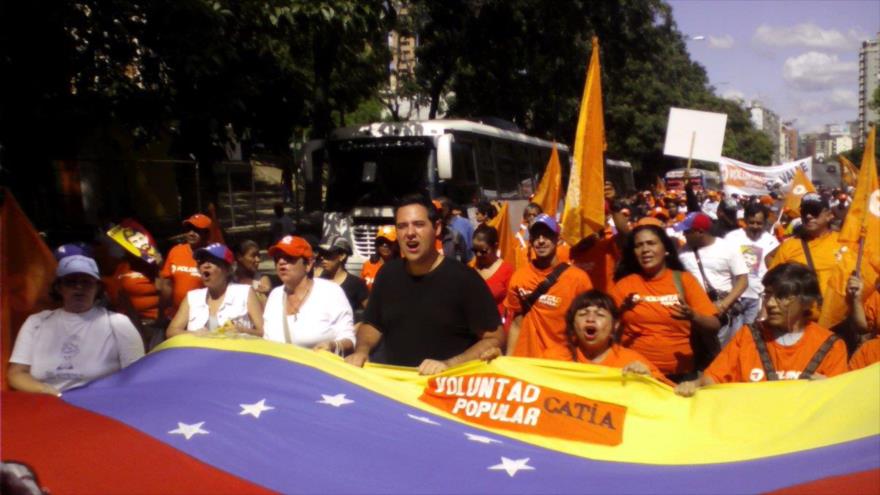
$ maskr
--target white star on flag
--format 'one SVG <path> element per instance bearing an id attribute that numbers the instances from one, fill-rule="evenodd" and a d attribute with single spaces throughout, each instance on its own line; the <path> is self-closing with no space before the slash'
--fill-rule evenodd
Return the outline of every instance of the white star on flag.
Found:
<path id="1" fill-rule="evenodd" d="M 201 428 L 205 422 L 200 422 L 193 424 L 187 424 L 178 422 L 178 428 L 167 433 L 172 434 L 177 434 L 184 435 L 187 440 L 191 439 L 194 435 L 199 434 L 208 434 L 209 432 Z"/>
<path id="2" fill-rule="evenodd" d="M 500 441 L 489 437 L 468 433 L 464 433 L 467 438 L 472 441 L 486 444 L 499 443 L 503 443 Z"/>
<path id="3" fill-rule="evenodd" d="M 249 414 L 256 418 L 259 418 L 261 414 L 266 411 L 274 409 L 274 407 L 265 405 L 266 399 L 262 399 L 256 403 L 252 404 L 239 404 L 242 410 L 238 415 L 245 415 Z"/>
<path id="4" fill-rule="evenodd" d="M 344 394 L 339 394 L 332 396 L 321 394 L 323 399 L 316 402 L 319 403 L 330 405 L 338 408 L 344 405 L 350 404 L 356 402 L 346 398 Z"/>
<path id="5" fill-rule="evenodd" d="M 407 414 L 411 419 L 428 424 L 434 425 L 438 425 L 440 424 L 436 422 L 427 417 L 422 416 L 418 416 L 411 414 Z"/>
<path id="6" fill-rule="evenodd" d="M 489 467 L 488 470 L 505 470 L 509 476 L 512 477 L 520 470 L 534 470 L 535 468 L 527 464 L 530 458 L 519 459 L 513 460 L 502 456 L 501 460 L 501 464 L 499 464 Z"/>

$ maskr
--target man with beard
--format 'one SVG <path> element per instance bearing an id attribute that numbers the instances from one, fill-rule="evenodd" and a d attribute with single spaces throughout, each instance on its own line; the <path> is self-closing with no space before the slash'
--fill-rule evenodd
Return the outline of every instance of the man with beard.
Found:
<path id="1" fill-rule="evenodd" d="M 439 212 L 429 200 L 419 195 L 405 197 L 395 211 L 397 237 L 404 258 L 388 261 L 377 275 L 361 324 L 358 328 L 356 349 L 345 361 L 356 366 L 363 366 L 372 351 L 382 339 L 387 363 L 404 366 L 418 366 L 419 372 L 424 375 L 440 373 L 450 367 L 479 358 L 487 349 L 504 346 L 504 336 L 498 311 L 488 288 L 476 271 L 437 252 L 435 242 L 443 227 Z"/>
<path id="2" fill-rule="evenodd" d="M 160 316 L 163 314 L 170 317 L 177 313 L 180 304 L 190 290 L 202 288 L 203 286 L 196 262 L 193 257 L 194 251 L 207 245 L 212 220 L 204 214 L 196 213 L 182 222 L 186 232 L 183 235 L 185 242 L 174 247 L 170 250 L 157 280 L 157 284 L 160 294 Z"/>

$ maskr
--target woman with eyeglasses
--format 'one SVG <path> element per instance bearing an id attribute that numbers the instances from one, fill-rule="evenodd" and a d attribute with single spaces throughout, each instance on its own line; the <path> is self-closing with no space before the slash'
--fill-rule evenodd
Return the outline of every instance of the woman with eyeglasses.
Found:
<path id="1" fill-rule="evenodd" d="M 762 280 L 764 288 L 762 313 L 754 325 L 743 326 L 707 369 L 700 379 L 681 383 L 676 389 L 677 394 L 688 397 L 693 395 L 698 388 L 717 383 L 772 381 L 776 380 L 819 379 L 837 375 L 848 371 L 846 346 L 844 342 L 833 333 L 813 322 L 811 316 L 814 306 L 820 297 L 819 283 L 815 272 L 804 265 L 792 262 L 779 265 L 769 270 Z"/>
<path id="2" fill-rule="evenodd" d="M 234 261 L 234 255 L 228 247 L 219 243 L 214 243 L 195 251 L 193 256 L 204 288 L 189 291 L 169 325 L 165 335 L 169 338 L 188 332 L 211 332 L 227 329 L 240 333 L 247 333 L 258 337 L 263 335 L 262 308 L 252 287 L 244 284 L 233 283 L 232 265 Z"/>
<path id="3" fill-rule="evenodd" d="M 469 264 L 479 273 L 489 288 L 504 323 L 504 301 L 506 297 L 508 286 L 514 271 L 512 266 L 497 255 L 499 242 L 497 230 L 493 227 L 484 224 L 477 227 L 474 232 L 472 244 L 472 250 L 475 256 Z"/>
<path id="4" fill-rule="evenodd" d="M 143 340 L 129 318 L 96 305 L 103 290 L 97 265 L 92 258 L 80 254 L 63 257 L 59 262 L 50 295 L 61 304 L 61 308 L 31 315 L 22 326 L 14 345 L 7 374 L 9 386 L 15 390 L 56 395 L 122 369 L 144 355 Z"/>
<path id="5" fill-rule="evenodd" d="M 305 239 L 295 236 L 286 236 L 268 250 L 275 261 L 277 274 L 283 285 L 272 290 L 268 298 L 263 315 L 266 339 L 344 355 L 354 350 L 355 340 L 352 308 L 342 288 L 332 281 L 314 277 L 315 258 L 312 248 Z"/>

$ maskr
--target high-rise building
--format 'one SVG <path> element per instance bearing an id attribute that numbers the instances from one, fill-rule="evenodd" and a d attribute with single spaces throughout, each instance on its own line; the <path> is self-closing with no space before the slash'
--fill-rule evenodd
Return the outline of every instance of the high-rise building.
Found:
<path id="1" fill-rule="evenodd" d="M 780 161 L 785 162 L 797 160 L 800 156 L 798 131 L 794 127 L 792 122 L 784 122 L 781 127 L 780 144 Z"/>
<path id="2" fill-rule="evenodd" d="M 880 119 L 877 109 L 870 109 L 869 104 L 872 100 L 874 93 L 880 84 L 880 32 L 876 39 L 863 41 L 859 54 L 859 132 L 857 138 L 857 143 L 863 146 L 869 123 L 876 122 Z"/>
<path id="3" fill-rule="evenodd" d="M 758 101 L 752 101 L 748 109 L 750 113 L 752 122 L 758 130 L 762 132 L 769 137 L 773 146 L 773 150 L 772 164 L 779 164 L 781 156 L 780 148 L 781 136 L 781 128 L 779 116 L 772 111 L 766 108 Z"/>
<path id="4" fill-rule="evenodd" d="M 404 120 L 423 120 L 428 118 L 429 112 L 429 103 L 424 96 L 412 90 L 412 82 L 414 78 L 417 61 L 416 50 L 418 43 L 418 38 L 410 33 L 393 31 L 388 34 L 388 44 L 392 59 L 389 68 L 389 78 L 386 90 L 382 92 L 382 98 L 386 106 L 386 114 Z M 410 13 L 407 1 L 396 2 L 397 15 L 402 25 L 406 25 Z"/>

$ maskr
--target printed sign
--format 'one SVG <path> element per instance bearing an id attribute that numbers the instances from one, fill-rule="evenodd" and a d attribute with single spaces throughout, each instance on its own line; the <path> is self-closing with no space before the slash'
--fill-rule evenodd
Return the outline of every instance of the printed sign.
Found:
<path id="1" fill-rule="evenodd" d="M 722 157 L 719 165 L 726 194 L 755 195 L 763 195 L 775 190 L 786 192 L 788 183 L 790 184 L 797 168 L 801 168 L 806 176 L 812 181 L 812 158 L 808 158 L 775 166 L 758 166 L 731 159 L 726 157 Z"/>
<path id="2" fill-rule="evenodd" d="M 443 376 L 430 379 L 419 400 L 455 415 L 467 421 L 484 426 L 579 441 L 609 445 L 617 445 L 621 443 L 627 407 L 591 399 L 586 397 L 536 385 L 510 377 L 494 374 L 475 374 L 458 376 Z"/>
<path id="3" fill-rule="evenodd" d="M 113 240 L 128 252 L 148 263 L 153 264 L 159 264 L 161 260 L 161 256 L 152 237 L 148 231 L 135 221 L 128 219 L 117 225 L 115 225 L 107 231 L 106 235 Z"/>

